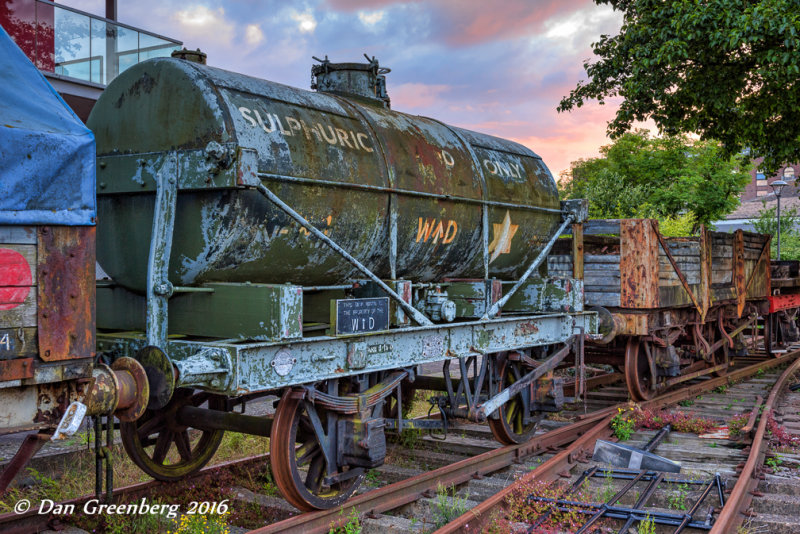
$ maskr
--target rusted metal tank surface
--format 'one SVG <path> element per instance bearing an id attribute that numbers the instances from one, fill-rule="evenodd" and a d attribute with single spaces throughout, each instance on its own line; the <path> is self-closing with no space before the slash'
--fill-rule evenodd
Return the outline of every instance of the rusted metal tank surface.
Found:
<path id="1" fill-rule="evenodd" d="M 306 91 L 178 59 L 153 59 L 129 68 L 111 83 L 97 103 L 87 125 L 96 133 L 98 148 L 98 258 L 103 269 L 119 283 L 133 290 L 144 291 L 154 206 L 155 177 L 171 150 L 179 156 L 178 197 L 169 276 L 171 283 L 185 285 L 211 281 L 316 284 L 328 284 L 359 276 L 351 265 L 255 192 L 237 186 L 234 176 L 251 153 L 259 178 L 278 196 L 382 278 L 391 278 L 389 250 L 395 221 L 397 246 L 396 277 L 420 281 L 439 280 L 446 277 L 484 278 L 483 208 L 488 205 L 487 230 L 489 275 L 506 280 L 519 276 L 562 221 L 556 184 L 540 157 L 517 143 L 445 125 L 433 119 L 399 113 L 363 99 Z"/>

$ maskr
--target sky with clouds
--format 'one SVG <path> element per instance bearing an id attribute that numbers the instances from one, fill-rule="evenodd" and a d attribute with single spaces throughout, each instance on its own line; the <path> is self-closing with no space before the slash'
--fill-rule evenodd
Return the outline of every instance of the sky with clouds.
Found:
<path id="1" fill-rule="evenodd" d="M 133 2 L 119 0 L 119 21 L 183 41 L 188 48 L 199 48 L 208 54 L 208 64 L 306 89 L 310 82 L 311 56 L 328 57 L 335 62 L 359 61 L 365 52 L 393 70 L 386 81 L 394 110 L 437 118 L 451 124 L 515 140 L 541 155 L 556 177 L 575 159 L 596 156 L 601 145 L 608 143 L 604 128 L 616 109 L 612 101 L 603 106 L 592 103 L 570 113 L 556 113 L 558 102 L 584 75 L 583 62 L 592 57 L 591 45 L 600 35 L 617 33 L 622 16 L 606 6 L 597 7 L 591 0 L 289 0 L 140 0 Z M 61 0 L 65 4 L 96 14 L 104 14 L 104 0 Z"/>

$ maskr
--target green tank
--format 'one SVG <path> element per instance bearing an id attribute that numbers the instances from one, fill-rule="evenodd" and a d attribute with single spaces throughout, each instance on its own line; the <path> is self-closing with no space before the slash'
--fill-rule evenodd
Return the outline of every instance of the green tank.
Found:
<path id="1" fill-rule="evenodd" d="M 538 155 L 514 142 L 447 125 L 436 120 L 390 110 L 383 70 L 374 61 L 367 64 L 333 64 L 325 61 L 313 68 L 317 91 L 307 91 L 177 58 L 158 58 L 139 63 L 118 76 L 101 95 L 87 123 L 98 139 L 98 208 L 97 255 L 102 268 L 119 284 L 141 293 L 145 290 L 155 199 L 156 175 L 172 153 L 178 158 L 178 191 L 169 273 L 172 284 L 185 286 L 207 282 L 291 283 L 306 286 L 338 283 L 364 275 L 256 191 L 243 187 L 242 172 L 252 172 L 274 193 L 380 277 L 424 282 L 453 278 L 485 278 L 512 279 L 520 275 L 554 233 L 562 219 L 555 181 Z"/>

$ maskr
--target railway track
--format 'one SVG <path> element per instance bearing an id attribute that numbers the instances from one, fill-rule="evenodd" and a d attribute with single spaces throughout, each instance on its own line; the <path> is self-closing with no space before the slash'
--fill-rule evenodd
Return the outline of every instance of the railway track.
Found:
<path id="1" fill-rule="evenodd" d="M 715 522 L 702 529 L 720 534 L 735 532 L 740 525 L 744 525 L 742 532 L 798 532 L 798 522 L 792 509 L 787 509 L 786 504 L 796 501 L 799 486 L 791 478 L 793 472 L 788 469 L 781 473 L 764 473 L 765 433 L 767 418 L 748 417 L 742 433 L 747 434 L 750 426 L 755 434 L 749 449 L 744 441 L 722 437 L 703 439 L 694 435 L 673 433 L 652 452 L 682 463 L 682 473 L 672 477 L 681 481 L 675 484 L 663 483 L 656 485 L 639 517 L 662 514 L 666 526 L 655 532 L 676 532 L 681 520 L 670 522 L 668 516 L 684 516 L 694 511 L 690 525 L 697 526 L 706 520 L 696 521 L 701 514 L 709 515 L 709 510 L 719 512 Z M 509 502 L 519 502 L 520 495 L 529 496 L 537 481 L 558 482 L 565 487 L 580 486 L 585 492 L 583 502 L 565 498 L 556 499 L 561 511 L 578 510 L 585 516 L 573 529 L 579 532 L 580 525 L 594 515 L 603 505 L 632 509 L 650 479 L 644 477 L 637 490 L 630 490 L 618 503 L 609 502 L 625 485 L 628 479 L 616 479 L 604 466 L 587 460 L 597 439 L 609 439 L 612 434 L 609 416 L 562 451 L 531 472 L 437 531 L 441 534 L 456 532 L 482 532 L 499 518 L 509 518 L 500 531 L 545 532 L 550 530 L 537 530 L 535 520 L 529 524 L 515 523 Z M 788 410 L 793 408 L 800 399 L 796 393 L 778 395 L 800 366 L 800 351 L 793 351 L 776 360 L 755 363 L 721 378 L 706 381 L 641 404 L 643 408 L 660 409 L 681 402 L 680 411 L 689 415 L 715 418 L 719 421 L 739 418 L 751 412 L 757 414 L 764 401 L 763 412 L 767 414 L 778 398 Z M 700 507 L 692 510 L 707 485 L 691 483 L 712 480 L 718 473 L 723 484 L 725 504 L 723 508 L 712 490 Z M 643 447 L 656 431 L 635 432 L 628 444 L 635 447 Z M 783 374 L 762 370 L 793 362 Z M 622 522 L 611 523 L 612 531 L 629 532 Z M 582 476 L 595 467 L 599 470 L 583 484 Z M 742 380 L 748 379 L 731 386 L 727 382 Z M 776 514 L 778 510 L 788 513 L 787 517 Z M 561 505 L 571 500 L 575 506 Z"/>
<path id="2" fill-rule="evenodd" d="M 369 511 L 397 508 L 404 499 L 408 503 L 416 499 L 390 497 L 385 505 L 383 495 L 397 494 L 401 484 L 406 488 L 418 488 L 418 495 L 434 493 L 438 484 L 458 485 L 472 478 L 476 472 L 489 473 L 505 470 L 509 472 L 504 483 L 510 483 L 516 475 L 529 468 L 516 462 L 542 454 L 548 449 L 562 446 L 570 442 L 575 429 L 589 428 L 594 420 L 583 412 L 574 411 L 574 416 L 583 418 L 576 427 L 564 421 L 544 421 L 536 440 L 525 446 L 502 447 L 493 437 L 487 425 L 459 424 L 451 426 L 447 443 L 425 435 L 416 436 L 412 444 L 407 441 L 391 444 L 386 464 L 371 472 L 367 483 L 361 489 L 362 493 L 350 502 L 377 502 Z M 262 473 L 268 469 L 269 455 L 264 454 L 207 467 L 177 483 L 165 483 L 152 481 L 114 489 L 115 502 L 129 502 L 145 497 L 152 499 L 167 492 L 174 497 L 181 492 L 181 487 L 191 488 L 203 484 L 203 480 L 218 479 L 227 472 L 241 470 Z M 288 519 L 290 523 L 278 522 L 268 527 L 271 532 L 297 531 L 306 533 L 311 526 L 307 521 L 314 519 L 314 531 L 328 532 L 332 522 L 339 522 L 338 511 L 302 515 L 303 519 L 293 527 L 291 523 L 300 512 L 273 492 L 255 492 L 241 485 L 230 488 L 235 503 L 260 507 L 264 515 L 277 520 Z M 0 532 L 20 534 L 39 531 L 60 525 L 60 519 L 50 514 L 37 514 L 32 511 L 21 515 L 12 513 L 0 515 Z M 588 386 L 603 385 L 621 379 L 621 375 L 589 379 Z M 594 408 L 609 408 L 614 402 L 607 399 L 604 394 L 588 403 Z M 96 496 L 86 495 L 60 504 L 81 506 Z M 437 522 L 419 521 L 420 527 L 430 530 Z M 364 523 L 378 527 L 380 523 L 367 518 Z M 535 466 L 538 460 L 530 459 L 530 466 Z M 618 395 L 622 388 L 612 388 Z"/>
<path id="3" fill-rule="evenodd" d="M 276 521 L 252 532 L 259 534 L 286 532 L 329 532 L 332 526 L 345 525 L 353 513 L 359 515 L 363 532 L 480 532 L 513 490 L 515 481 L 550 480 L 568 481 L 577 477 L 590 465 L 584 463 L 596 438 L 610 436 L 608 424 L 624 395 L 622 387 L 607 383 L 609 379 L 597 381 L 601 386 L 590 393 L 585 404 L 587 412 L 574 413 L 573 422 L 544 420 L 535 438 L 524 444 L 503 447 L 493 440 L 487 426 L 467 424 L 454 426 L 446 443 L 418 435 L 413 443 L 406 442 L 391 445 L 387 463 L 371 473 L 361 493 L 348 501 L 345 514 L 339 509 L 301 514 L 278 496 L 265 494 L 242 487 L 232 488 L 236 503 L 258 507 Z M 664 407 L 684 400 L 692 403 L 681 407 L 681 411 L 707 417 L 722 410 L 728 397 L 736 399 L 727 410 L 731 415 L 751 411 L 759 400 L 768 398 L 770 383 L 777 380 L 778 374 L 769 371 L 762 377 L 738 384 L 723 393 L 707 393 L 713 389 L 790 361 L 798 355 L 798 351 L 778 359 L 750 361 L 746 367 L 732 371 L 727 377 L 701 381 L 642 405 Z M 702 450 L 704 462 L 717 458 L 715 468 L 726 480 L 734 478 L 737 464 L 747 463 L 740 444 L 729 444 L 717 439 L 715 447 L 705 446 L 699 438 L 683 435 L 660 445 L 655 453 L 691 464 L 695 450 Z M 267 454 L 202 469 L 185 484 L 200 484 L 204 478 L 219 477 L 222 471 L 236 469 L 263 471 L 269 462 Z M 36 532 L 52 524 L 52 518 L 33 514 L 0 516 L 0 529 L 4 532 Z M 144 496 L 153 496 L 164 490 L 164 484 L 154 481 L 115 490 L 115 498 L 132 500 Z M 780 473 L 769 474 L 768 490 L 781 491 L 788 487 Z M 780 401 L 788 408 L 777 416 L 793 419 L 792 402 L 800 402 L 800 393 Z M 636 432 L 629 443 L 635 446 L 646 442 L 654 432 Z M 94 496 L 86 496 L 69 502 L 79 505 Z M 708 469 L 697 467 L 696 475 L 708 475 Z M 469 510 L 445 525 L 459 510 Z M 665 496 L 657 493 L 653 502 L 663 502 Z M 750 516 L 762 510 L 756 504 Z M 246 532 L 233 526 L 233 532 Z"/>

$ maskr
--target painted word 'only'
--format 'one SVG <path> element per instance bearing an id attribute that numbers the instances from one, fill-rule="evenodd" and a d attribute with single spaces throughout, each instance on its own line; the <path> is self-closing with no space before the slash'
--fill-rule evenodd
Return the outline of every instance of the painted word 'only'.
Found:
<path id="1" fill-rule="evenodd" d="M 512 162 L 508 163 L 497 160 L 484 159 L 483 162 L 484 166 L 491 174 L 503 177 L 508 177 L 514 179 L 522 179 L 524 175 L 523 167 L 520 164 Z"/>
<path id="2" fill-rule="evenodd" d="M 243 106 L 238 108 L 243 118 L 249 122 L 252 126 L 263 129 L 266 133 L 278 132 L 282 135 L 289 137 L 304 134 L 307 139 L 311 140 L 314 135 L 319 143 L 324 141 L 331 145 L 339 145 L 343 147 L 370 152 L 374 149 L 366 144 L 369 140 L 368 136 L 361 132 L 356 132 L 318 123 L 310 126 L 306 124 L 304 120 L 286 116 L 282 117 L 288 127 L 284 126 L 277 114 L 267 112 L 265 119 L 257 109 L 251 109 Z"/>

